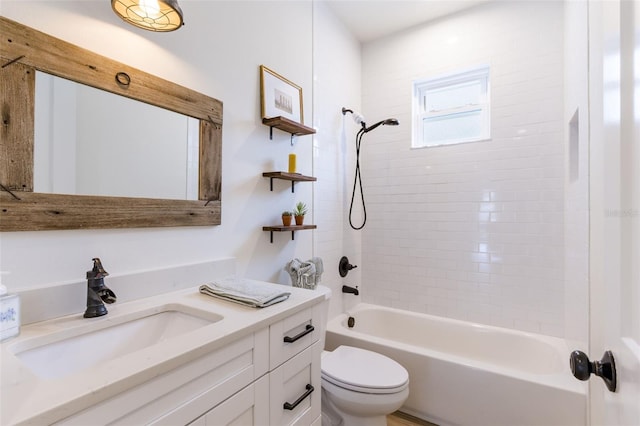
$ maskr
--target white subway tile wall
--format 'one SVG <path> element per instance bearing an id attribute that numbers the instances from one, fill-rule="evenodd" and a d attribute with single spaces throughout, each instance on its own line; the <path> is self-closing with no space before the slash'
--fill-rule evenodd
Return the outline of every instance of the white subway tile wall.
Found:
<path id="1" fill-rule="evenodd" d="M 361 163 L 368 219 L 362 234 L 363 301 L 410 310 L 562 337 L 564 333 L 564 194 L 565 162 L 563 103 L 563 3 L 554 1 L 542 2 L 526 1 L 488 3 L 362 46 L 362 104 L 368 124 L 391 116 L 399 119 L 400 127 L 384 126 L 364 136 Z M 491 65 L 491 137 L 490 141 L 411 150 L 411 81 L 484 63 Z"/>
<path id="2" fill-rule="evenodd" d="M 314 217 L 318 230 L 314 232 L 314 255 L 322 258 L 325 271 L 322 278 L 322 285 L 329 287 L 333 292 L 330 301 L 329 317 L 333 317 L 349 309 L 349 304 L 358 301 L 355 296 L 346 297 L 341 292 L 342 284 L 359 285 L 362 268 L 358 268 L 349 273 L 348 278 L 341 278 L 338 273 L 338 264 L 341 257 L 346 254 L 353 264 L 360 264 L 360 234 L 350 230 L 348 223 L 348 198 L 353 179 L 353 169 L 355 162 L 355 124 L 350 116 L 344 117 L 341 112 L 342 107 L 359 110 L 361 94 L 360 85 L 361 73 L 360 44 L 335 16 L 324 2 L 314 2 L 313 26 L 314 38 L 313 60 L 314 64 L 313 107 L 313 124 L 317 131 L 313 138 L 313 171 L 318 180 L 314 184 Z M 310 143 L 300 139 L 301 144 Z"/>

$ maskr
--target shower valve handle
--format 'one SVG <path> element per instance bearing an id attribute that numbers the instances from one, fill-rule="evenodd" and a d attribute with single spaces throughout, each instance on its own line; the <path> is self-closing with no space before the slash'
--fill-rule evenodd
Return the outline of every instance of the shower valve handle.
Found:
<path id="1" fill-rule="evenodd" d="M 339 273 L 341 277 L 346 277 L 349 271 L 358 267 L 355 265 L 350 264 L 348 259 L 345 255 L 340 259 L 339 264 Z"/>

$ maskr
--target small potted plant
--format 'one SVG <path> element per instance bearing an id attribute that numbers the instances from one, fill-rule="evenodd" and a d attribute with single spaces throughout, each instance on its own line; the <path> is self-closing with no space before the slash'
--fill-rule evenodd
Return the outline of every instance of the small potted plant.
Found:
<path id="1" fill-rule="evenodd" d="M 301 226 L 299 225 L 303 225 L 304 219 L 304 217 L 307 212 L 307 208 L 306 204 L 302 202 L 298 202 L 295 207 L 294 211 L 293 212 L 295 219 L 296 225 Z"/>
<path id="2" fill-rule="evenodd" d="M 283 226 L 290 226 L 291 224 L 293 213 L 290 211 L 283 211 L 282 214 L 282 220 Z"/>

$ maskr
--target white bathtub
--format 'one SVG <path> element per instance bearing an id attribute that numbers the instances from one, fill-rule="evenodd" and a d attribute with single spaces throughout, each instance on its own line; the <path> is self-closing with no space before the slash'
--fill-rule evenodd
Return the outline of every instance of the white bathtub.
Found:
<path id="1" fill-rule="evenodd" d="M 384 354 L 400 363 L 410 372 L 410 396 L 401 410 L 405 412 L 440 425 L 496 426 L 500 425 L 565 426 L 586 424 L 586 385 L 573 378 L 569 369 L 569 349 L 562 339 L 476 324 L 363 303 L 348 311 L 355 320 L 355 326 L 348 329 L 346 313 L 329 321 L 326 334 L 326 348 L 331 351 L 340 345 L 356 346 Z"/>

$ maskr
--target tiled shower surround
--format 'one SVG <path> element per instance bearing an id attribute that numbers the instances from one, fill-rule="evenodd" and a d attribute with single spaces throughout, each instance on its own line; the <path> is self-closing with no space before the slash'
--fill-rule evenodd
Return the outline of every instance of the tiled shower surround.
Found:
<path id="1" fill-rule="evenodd" d="M 563 5 L 559 2 L 523 2 L 490 3 L 363 45 L 362 62 L 363 75 L 362 92 L 364 115 L 370 123 L 389 117 L 399 118 L 400 127 L 384 127 L 364 136 L 361 163 L 368 219 L 362 234 L 363 301 L 432 314 L 558 336 L 564 334 L 564 230 L 563 53 Z M 488 141 L 411 150 L 411 86 L 413 80 L 461 70 L 481 64 L 490 64 L 491 137 Z"/>

